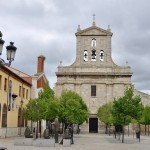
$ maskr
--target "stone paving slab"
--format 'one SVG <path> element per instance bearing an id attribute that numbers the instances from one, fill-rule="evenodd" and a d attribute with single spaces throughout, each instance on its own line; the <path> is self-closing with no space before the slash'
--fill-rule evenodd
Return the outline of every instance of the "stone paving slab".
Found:
<path id="1" fill-rule="evenodd" d="M 34 145 L 34 146 L 43 147 L 55 147 L 55 140 L 53 139 L 36 139 Z"/>
<path id="2" fill-rule="evenodd" d="M 63 139 L 63 146 L 66 147 L 70 147 L 71 145 L 71 140 L 69 139 Z"/>
<path id="3" fill-rule="evenodd" d="M 55 144 L 55 147 L 46 147 L 28 146 L 18 146 L 14 145 L 15 138 L 10 138 L 0 139 L 0 147 L 7 147 L 7 150 L 67 150 L 65 149 L 70 150 L 135 150 L 150 150 L 150 137 L 146 136 L 141 136 L 141 141 L 139 144 L 139 140 L 135 138 L 134 139 L 132 135 L 128 136 L 125 136 L 125 140 L 123 144 L 122 142 L 117 139 L 113 138 L 113 136 L 109 136 L 104 134 L 81 134 L 77 135 L 74 135 L 74 144 L 73 144 L 69 147 L 63 147 L 63 145 L 57 144 Z"/>

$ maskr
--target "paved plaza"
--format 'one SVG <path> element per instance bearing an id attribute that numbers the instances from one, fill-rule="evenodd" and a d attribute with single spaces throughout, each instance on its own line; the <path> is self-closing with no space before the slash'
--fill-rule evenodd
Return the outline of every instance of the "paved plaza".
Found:
<path id="1" fill-rule="evenodd" d="M 110 136 L 103 134 L 81 134 L 77 135 L 74 135 L 74 144 L 69 147 L 63 147 L 63 145 L 57 144 L 55 144 L 55 147 L 46 147 L 28 146 L 15 146 L 14 144 L 15 138 L 10 138 L 0 139 L 0 147 L 7 147 L 7 150 L 65 150 L 63 149 L 68 150 L 150 150 L 150 137 L 146 136 L 141 136 L 141 142 L 139 143 L 138 139 L 132 137 L 134 136 L 130 135 L 129 137 L 127 136 L 125 136 L 125 142 L 123 143 L 117 139 L 116 139 L 111 136 Z M 21 138 L 23 138 L 22 136 Z"/>

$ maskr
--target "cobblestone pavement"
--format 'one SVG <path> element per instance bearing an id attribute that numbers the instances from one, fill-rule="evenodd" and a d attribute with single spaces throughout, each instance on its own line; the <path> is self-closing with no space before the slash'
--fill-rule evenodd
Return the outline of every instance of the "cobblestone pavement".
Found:
<path id="1" fill-rule="evenodd" d="M 125 140 L 123 144 L 122 142 L 117 139 L 116 139 L 111 136 L 106 135 L 102 134 L 81 134 L 77 135 L 74 135 L 74 144 L 69 147 L 63 147 L 63 145 L 57 144 L 56 143 L 55 147 L 46 147 L 28 146 L 15 146 L 14 143 L 15 138 L 10 138 L 0 139 L 0 147 L 7 147 L 7 150 L 65 150 L 63 149 L 68 150 L 135 150 L 150 150 L 150 137 L 146 136 L 141 136 L 141 142 L 139 143 L 138 139 L 132 137 L 134 136 L 130 135 L 129 137 L 127 136 L 125 136 Z"/>

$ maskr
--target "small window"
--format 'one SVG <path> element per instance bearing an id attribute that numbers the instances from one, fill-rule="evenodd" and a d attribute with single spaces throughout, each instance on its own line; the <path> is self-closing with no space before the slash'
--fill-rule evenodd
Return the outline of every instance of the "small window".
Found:
<path id="1" fill-rule="evenodd" d="M 19 86 L 19 97 L 21 97 L 21 86 Z"/>
<path id="2" fill-rule="evenodd" d="M 104 61 L 104 51 L 102 50 L 100 50 L 100 61 Z"/>
<path id="3" fill-rule="evenodd" d="M 96 61 L 96 50 L 94 48 L 91 53 L 91 61 Z"/>
<path id="4" fill-rule="evenodd" d="M 96 39 L 94 37 L 91 42 L 91 46 L 94 47 L 96 47 Z"/>
<path id="5" fill-rule="evenodd" d="M 26 89 L 26 99 L 28 99 L 28 89 Z"/>
<path id="6" fill-rule="evenodd" d="M 91 88 L 91 96 L 96 96 L 96 85 L 92 85 Z"/>
<path id="7" fill-rule="evenodd" d="M 23 88 L 23 98 L 25 98 L 25 88 Z"/>
<path id="8" fill-rule="evenodd" d="M 87 50 L 84 50 L 84 61 L 88 61 L 88 54 Z"/>
<path id="9" fill-rule="evenodd" d="M 4 91 L 8 90 L 7 89 L 7 78 L 5 78 L 4 83 Z"/>

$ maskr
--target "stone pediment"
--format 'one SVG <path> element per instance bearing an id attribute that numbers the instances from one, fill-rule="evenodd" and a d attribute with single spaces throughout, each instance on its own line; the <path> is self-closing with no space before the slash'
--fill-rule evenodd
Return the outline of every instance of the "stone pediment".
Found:
<path id="1" fill-rule="evenodd" d="M 81 35 L 81 36 L 84 35 L 82 36 L 87 35 L 92 35 L 103 36 L 110 35 L 111 37 L 112 34 L 113 33 L 107 30 L 105 30 L 101 28 L 94 26 L 91 27 L 83 30 L 78 31 L 76 34 L 76 36 Z"/>

